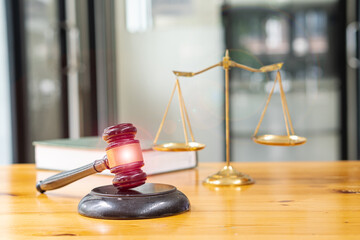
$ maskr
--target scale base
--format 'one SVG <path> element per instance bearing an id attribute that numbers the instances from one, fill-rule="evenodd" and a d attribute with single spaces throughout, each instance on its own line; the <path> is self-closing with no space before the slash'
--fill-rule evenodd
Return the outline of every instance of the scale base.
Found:
<path id="1" fill-rule="evenodd" d="M 206 178 L 203 183 L 215 186 L 236 186 L 253 184 L 254 180 L 250 177 L 249 176 L 237 171 L 231 166 L 225 166 L 223 169 L 216 173 Z"/>
<path id="2" fill-rule="evenodd" d="M 78 212 L 83 216 L 102 219 L 138 219 L 155 218 L 169 216 L 181 213 L 190 210 L 190 204 L 187 197 L 173 186 L 164 184 L 152 183 L 145 183 L 145 184 L 135 188 L 120 191 L 112 185 L 108 185 L 95 188 L 81 200 L 78 206 Z"/>

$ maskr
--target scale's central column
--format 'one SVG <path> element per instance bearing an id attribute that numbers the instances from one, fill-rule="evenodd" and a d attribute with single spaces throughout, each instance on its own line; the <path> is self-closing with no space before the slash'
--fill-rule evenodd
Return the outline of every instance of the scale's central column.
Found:
<path id="1" fill-rule="evenodd" d="M 223 60 L 222 64 L 225 71 L 225 114 L 226 134 L 226 164 L 228 168 L 230 164 L 230 131 L 229 112 L 230 105 L 229 100 L 229 67 L 230 69 L 229 62 L 229 57 L 228 50 L 226 50 L 226 54 Z"/>
<path id="2" fill-rule="evenodd" d="M 230 134 L 229 103 L 229 70 L 231 66 L 231 63 L 228 50 L 227 50 L 222 62 L 222 66 L 225 71 L 225 122 L 226 128 L 225 132 L 226 142 L 226 165 L 223 169 L 216 173 L 210 176 L 204 180 L 204 184 L 223 186 L 242 185 L 246 185 L 254 183 L 253 179 L 248 176 L 237 171 L 230 165 Z"/>

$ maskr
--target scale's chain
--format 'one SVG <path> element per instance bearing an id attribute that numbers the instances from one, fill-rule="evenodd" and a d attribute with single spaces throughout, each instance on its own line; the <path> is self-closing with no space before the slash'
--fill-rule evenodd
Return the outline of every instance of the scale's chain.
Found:
<path id="1" fill-rule="evenodd" d="M 254 132 L 254 138 L 257 135 L 258 131 L 263 120 L 264 116 L 266 112 L 270 101 L 274 91 L 278 77 L 276 77 L 274 81 L 274 83 L 270 92 L 264 108 L 261 115 L 260 119 Z"/>
<path id="2" fill-rule="evenodd" d="M 278 69 L 277 73 L 276 78 L 273 85 L 263 111 L 261 115 L 260 119 L 254 133 L 254 138 L 257 134 L 259 129 L 262 122 L 272 96 L 277 82 L 278 80 L 279 84 L 280 94 L 283 111 L 287 135 L 290 136 L 289 127 L 290 124 L 290 130 L 292 135 L 295 135 L 294 132 L 292 123 L 289 112 L 285 94 L 283 88 L 280 71 Z"/>
<path id="3" fill-rule="evenodd" d="M 177 85 L 177 84 L 175 81 L 174 87 L 172 91 L 171 96 L 166 108 L 165 113 L 162 120 L 158 130 L 155 138 L 153 142 L 154 145 L 156 145 L 158 139 L 161 131 L 163 127 L 168 111 L 174 95 Z"/>
<path id="4" fill-rule="evenodd" d="M 176 82 L 178 90 L 178 95 L 180 107 L 180 110 L 182 122 L 183 128 L 185 139 L 186 145 L 188 145 L 188 138 L 186 125 L 184 115 L 184 109 L 183 109 L 184 107 L 182 103 L 182 97 L 180 87 L 179 81 L 180 80 L 176 79 Z"/>
<path id="5" fill-rule="evenodd" d="M 186 117 L 187 126 L 188 125 L 191 138 L 194 143 L 194 137 L 189 118 L 185 104 L 178 78 L 176 79 L 174 87 L 172 91 L 170 99 L 168 103 L 161 123 L 154 140 L 153 143 L 155 146 L 157 142 L 167 116 L 169 108 L 175 93 L 176 87 L 178 90 L 179 102 L 182 121 L 185 138 L 186 144 L 188 144 L 188 138 L 186 125 L 185 120 Z M 184 117 L 185 114 L 185 119 Z"/>
<path id="6" fill-rule="evenodd" d="M 284 92 L 282 83 L 281 78 L 280 72 L 278 70 L 277 74 L 279 77 L 279 83 L 280 91 L 282 96 L 281 97 L 283 104 L 284 102 L 285 110 L 290 127 L 291 133 L 293 135 L 295 135 L 293 128 L 292 122 L 291 119 L 288 108 L 286 97 Z"/>
<path id="7" fill-rule="evenodd" d="M 282 106 L 283 110 L 284 117 L 285 123 L 287 134 L 289 136 L 290 136 L 288 122 L 287 118 L 286 107 L 285 105 L 283 96 L 284 94 L 282 86 L 281 78 L 279 78 L 279 85 L 281 101 Z M 279 74 L 279 70 L 277 73 L 277 77 L 278 77 L 280 73 Z"/>
<path id="8" fill-rule="evenodd" d="M 181 98 L 181 104 L 184 110 L 185 116 L 187 121 L 187 125 L 188 125 L 191 138 L 192 142 L 195 142 L 194 135 L 193 137 L 193 132 L 191 126 L 189 118 L 185 104 L 185 103 L 182 93 L 180 85 L 180 83 L 178 83 L 178 87 Z"/>

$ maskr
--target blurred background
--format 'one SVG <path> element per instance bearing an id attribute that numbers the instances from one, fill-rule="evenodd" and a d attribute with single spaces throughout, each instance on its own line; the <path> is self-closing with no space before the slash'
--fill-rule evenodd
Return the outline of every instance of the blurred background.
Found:
<path id="1" fill-rule="evenodd" d="M 285 62 L 281 72 L 290 113 L 296 134 L 309 138 L 305 145 L 294 147 L 273 147 L 255 144 L 251 139 L 274 80 L 275 74 L 252 73 L 239 69 L 232 69 L 230 75 L 231 161 L 334 161 L 360 158 L 359 137 L 359 45 L 359 3 L 355 0 L 279 0 L 275 1 L 257 0 L 111 0 L 0 0 L 0 151 L 3 155 L 0 164 L 34 162 L 33 141 L 101 135 L 105 127 L 122 122 L 132 122 L 138 129 L 138 139 L 152 143 L 166 108 L 175 79 L 172 70 L 196 72 L 221 61 L 227 48 L 233 61 L 256 68 L 279 62 Z M 220 67 L 194 77 L 179 79 L 196 140 L 208 146 L 198 154 L 200 161 L 225 161 L 224 88 L 224 71 Z M 259 133 L 286 134 L 279 92 L 276 88 Z M 175 96 L 162 132 L 159 141 L 184 141 L 178 102 Z"/>

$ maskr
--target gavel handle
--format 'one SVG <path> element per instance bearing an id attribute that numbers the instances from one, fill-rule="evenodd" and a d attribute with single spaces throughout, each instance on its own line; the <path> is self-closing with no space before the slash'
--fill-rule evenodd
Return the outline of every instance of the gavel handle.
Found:
<path id="1" fill-rule="evenodd" d="M 36 189 L 41 193 L 43 193 L 46 191 L 55 189 L 60 188 L 80 179 L 95 173 L 100 172 L 108 168 L 107 164 L 107 160 L 106 155 L 103 159 L 97 160 L 92 163 L 86 165 L 72 170 L 62 172 L 48 178 L 47 179 L 38 181 L 36 185 Z"/>

